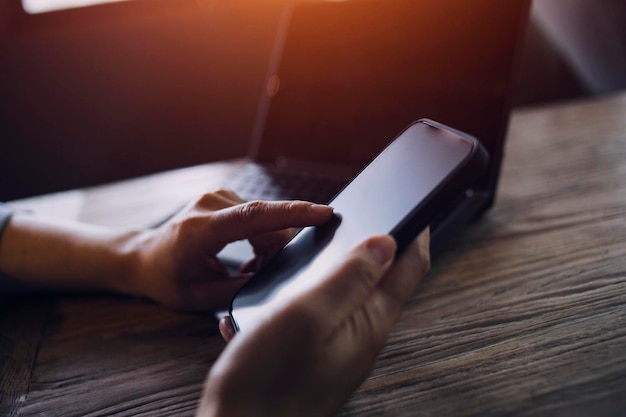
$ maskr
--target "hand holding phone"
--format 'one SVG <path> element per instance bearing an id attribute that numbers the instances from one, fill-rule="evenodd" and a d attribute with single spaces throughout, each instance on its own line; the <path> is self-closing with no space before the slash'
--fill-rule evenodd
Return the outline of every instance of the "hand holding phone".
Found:
<path id="1" fill-rule="evenodd" d="M 353 180 L 329 203 L 335 210 L 335 216 L 324 225 L 305 228 L 297 235 L 237 293 L 232 302 L 230 313 L 236 331 L 245 331 L 253 326 L 270 303 L 278 303 L 301 290 L 301 286 L 312 286 L 343 259 L 349 251 L 371 235 L 390 234 L 396 239 L 399 253 L 444 209 L 448 208 L 483 174 L 487 164 L 487 153 L 477 140 L 465 134 L 430 120 L 422 119 L 409 126 L 396 138 Z"/>

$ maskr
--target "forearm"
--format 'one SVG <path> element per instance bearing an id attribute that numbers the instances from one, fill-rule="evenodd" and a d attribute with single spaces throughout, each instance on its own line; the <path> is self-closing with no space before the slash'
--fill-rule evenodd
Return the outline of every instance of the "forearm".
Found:
<path id="1" fill-rule="evenodd" d="M 133 244 L 140 232 L 128 229 L 120 230 L 67 221 L 51 220 L 17 212 L 8 223 L 0 241 L 0 271 L 9 276 L 30 287 L 65 290 L 96 290 L 126 292 L 133 274 L 135 263 Z"/>
<path id="2" fill-rule="evenodd" d="M 249 265 L 258 265 L 260 259 L 268 259 L 282 247 L 292 235 L 290 228 L 321 224 L 330 218 L 333 210 L 309 203 L 293 201 L 242 203 L 237 196 L 226 190 L 202 195 L 157 229 L 119 229 L 53 219 L 47 219 L 16 212 L 0 236 L 0 291 L 7 292 L 26 285 L 24 290 L 35 289 L 64 291 L 71 290 L 88 290 L 111 291 L 150 298 L 166 306 L 182 310 L 209 311 L 224 308 L 250 275 L 244 272 L 231 276 L 227 268 L 218 260 L 218 254 L 228 243 L 248 238 L 257 257 L 250 260 Z"/>

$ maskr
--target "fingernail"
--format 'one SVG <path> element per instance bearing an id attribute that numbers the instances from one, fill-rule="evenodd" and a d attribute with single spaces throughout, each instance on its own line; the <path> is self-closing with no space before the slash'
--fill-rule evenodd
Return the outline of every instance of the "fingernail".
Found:
<path id="1" fill-rule="evenodd" d="M 309 206 L 309 210 L 314 213 L 320 215 L 327 215 L 333 212 L 333 208 L 329 206 L 325 205 L 317 204 L 313 204 Z"/>
<path id="2" fill-rule="evenodd" d="M 381 265 L 385 265 L 389 263 L 393 260 L 395 253 L 396 247 L 395 243 L 392 239 L 386 238 L 376 238 L 368 242 L 368 248 L 370 252 L 374 257 Z"/>

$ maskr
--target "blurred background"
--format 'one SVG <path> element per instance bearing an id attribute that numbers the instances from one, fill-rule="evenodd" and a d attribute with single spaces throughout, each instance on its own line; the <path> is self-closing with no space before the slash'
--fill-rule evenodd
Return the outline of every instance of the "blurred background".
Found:
<path id="1" fill-rule="evenodd" d="M 165 170 L 246 155 L 280 16 L 286 6 L 299 0 L 138 0 L 98 2 L 94 0 L 3 0 L 0 4 L 0 201 L 104 183 Z M 524 46 L 514 103 L 517 108 L 610 93 L 626 87 L 626 3 L 622 0 L 535 0 Z"/>

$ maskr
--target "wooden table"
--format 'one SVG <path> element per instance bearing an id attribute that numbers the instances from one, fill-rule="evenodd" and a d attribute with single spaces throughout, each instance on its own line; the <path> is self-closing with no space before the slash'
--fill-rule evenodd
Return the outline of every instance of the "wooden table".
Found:
<path id="1" fill-rule="evenodd" d="M 586 101 L 515 112 L 512 122 L 496 207 L 455 240 L 447 251 L 435 260 L 431 274 L 408 304 L 372 374 L 342 410 L 341 415 L 402 415 L 467 416 L 479 415 L 626 416 L 626 93 Z M 207 369 L 224 348 L 212 317 L 180 314 L 144 301 L 113 296 L 61 296 L 16 301 L 0 319 L 1 414 L 10 416 L 193 415 Z M 44 212 L 105 224 L 150 224 L 218 180 L 219 164 L 190 168 L 126 182 L 19 202 Z"/>

